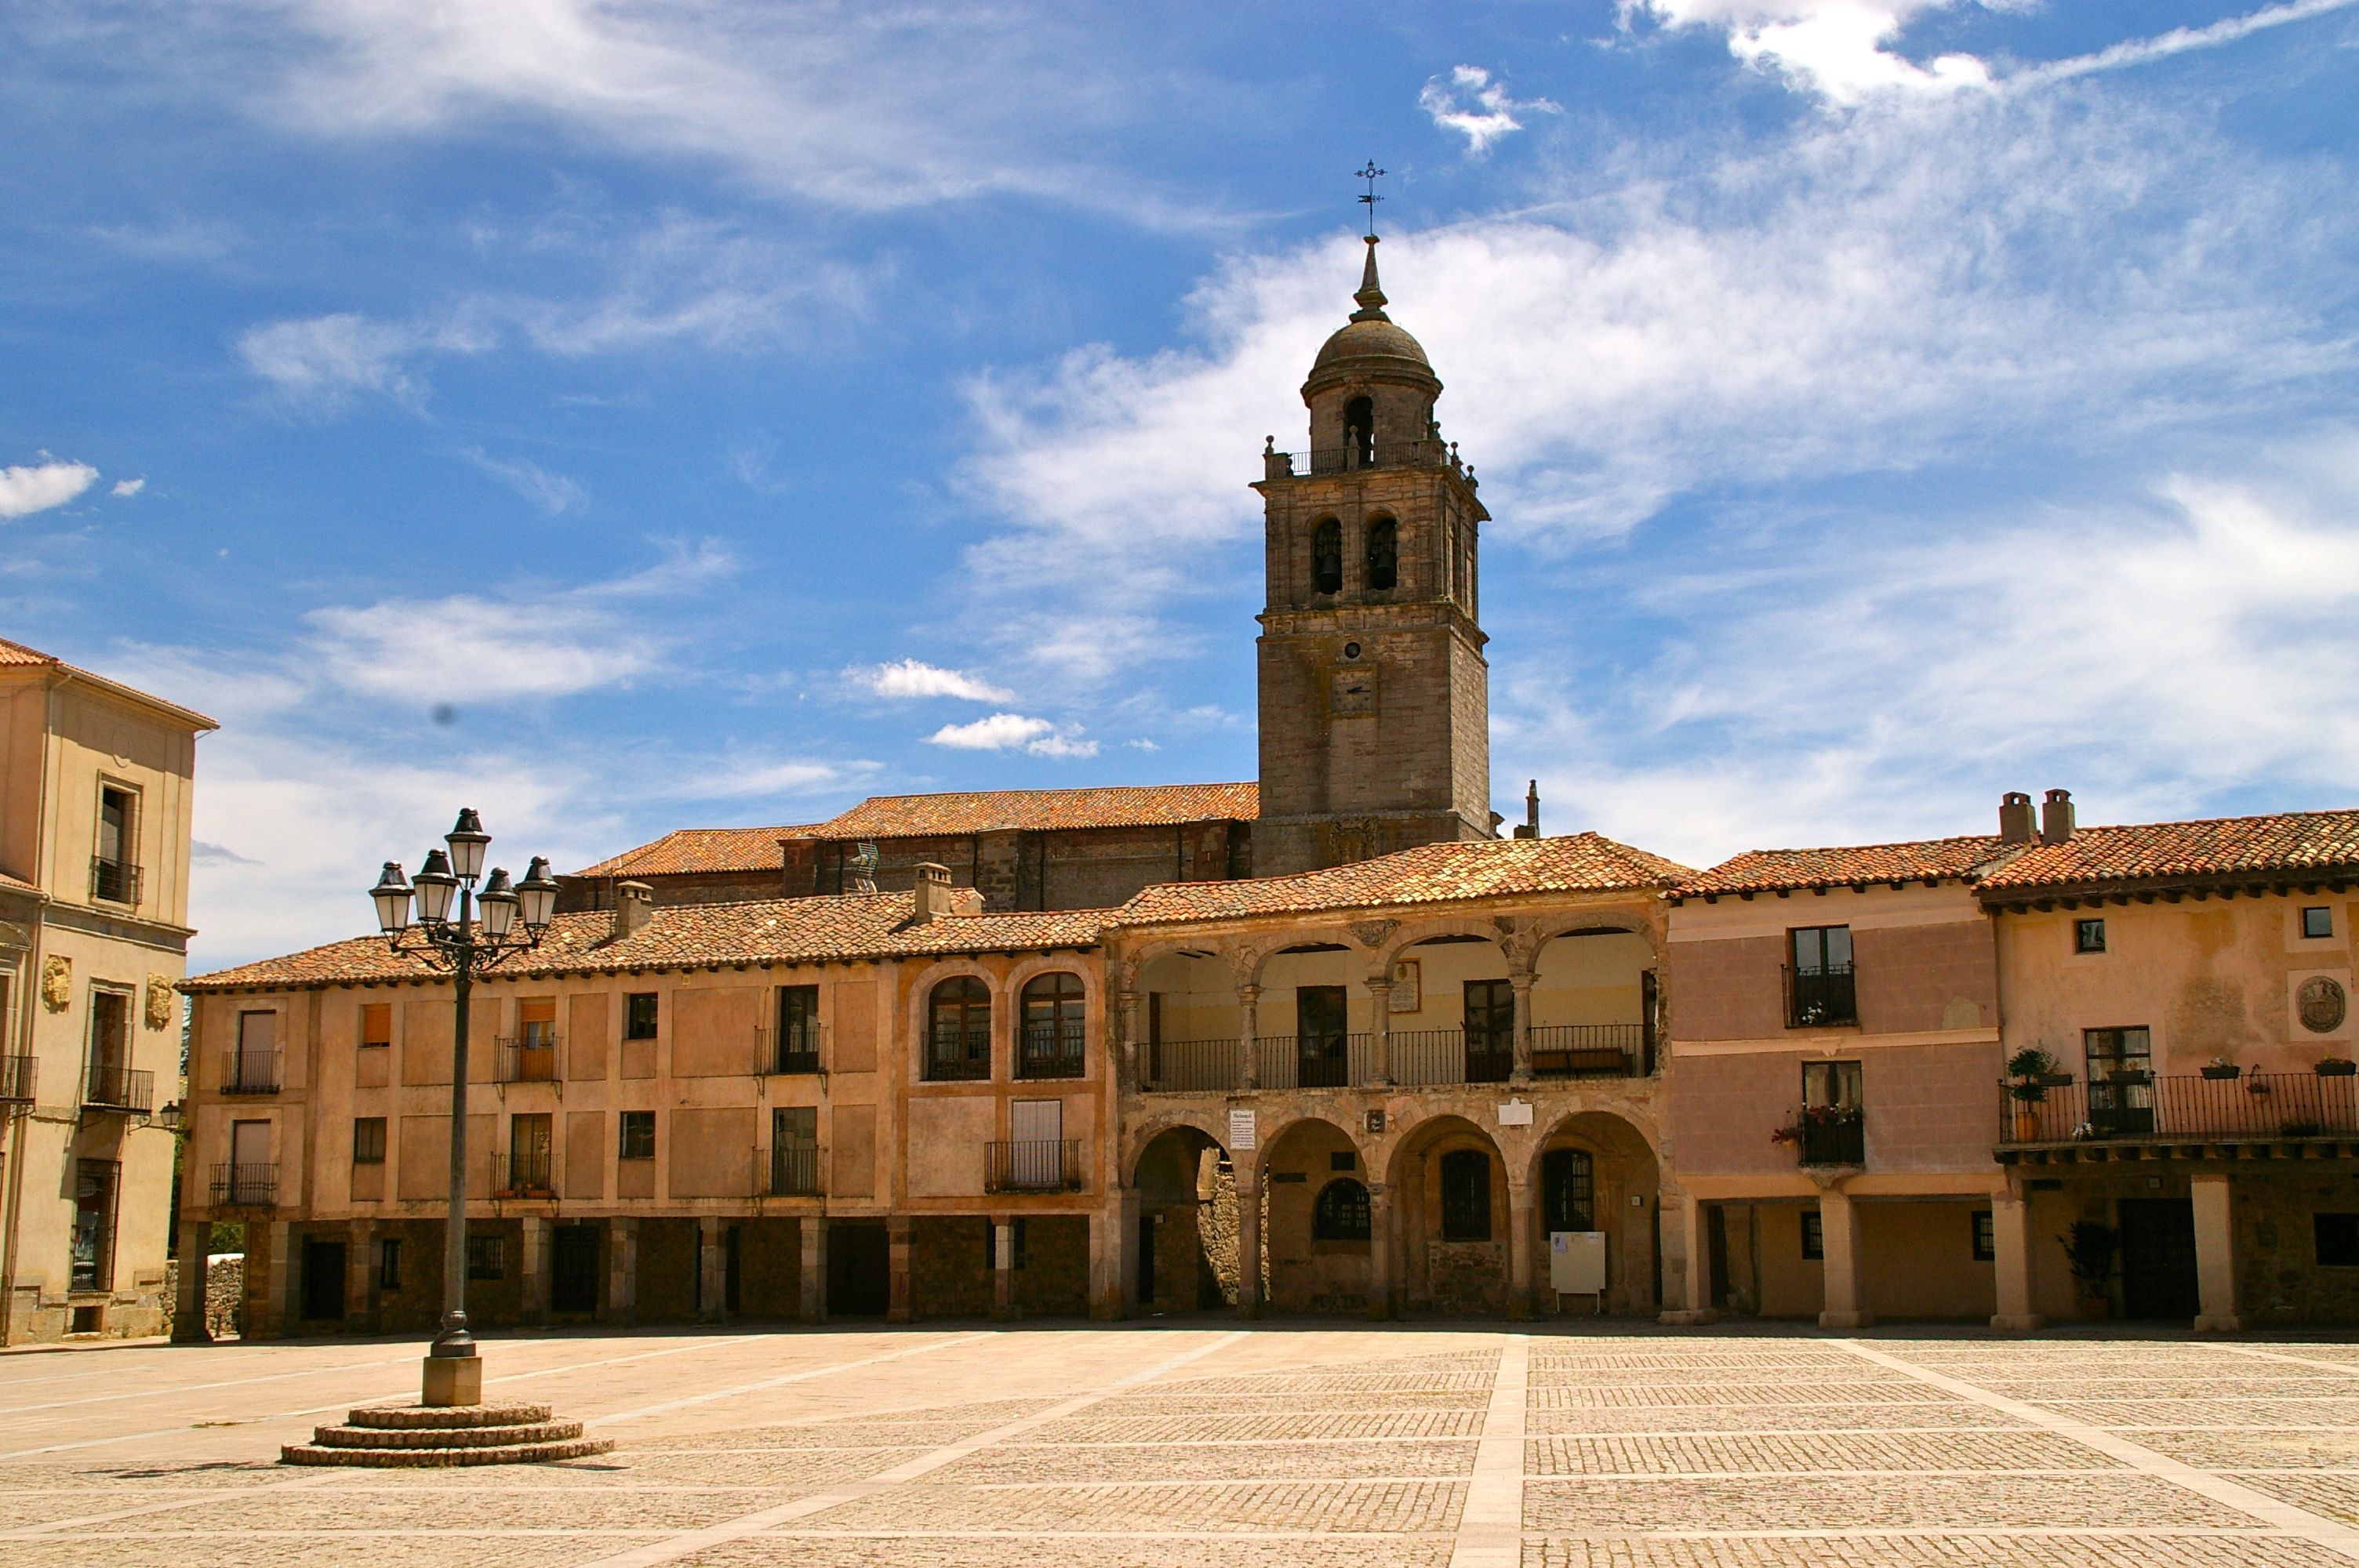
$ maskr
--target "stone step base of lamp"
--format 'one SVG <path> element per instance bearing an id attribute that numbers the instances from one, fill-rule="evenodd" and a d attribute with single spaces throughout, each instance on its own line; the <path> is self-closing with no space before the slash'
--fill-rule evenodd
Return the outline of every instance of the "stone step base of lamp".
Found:
<path id="1" fill-rule="evenodd" d="M 581 1422 L 555 1420 L 548 1406 L 506 1404 L 439 1407 L 387 1406 L 352 1409 L 345 1423 L 316 1428 L 313 1443 L 283 1445 L 280 1461 L 289 1465 L 375 1467 L 432 1467 L 544 1462 L 586 1457 L 612 1451 L 613 1440 L 585 1437 Z"/>

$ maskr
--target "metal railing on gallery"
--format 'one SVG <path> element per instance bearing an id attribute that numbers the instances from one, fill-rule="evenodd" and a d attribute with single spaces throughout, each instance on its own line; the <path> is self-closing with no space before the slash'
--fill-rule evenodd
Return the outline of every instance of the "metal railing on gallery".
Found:
<path id="1" fill-rule="evenodd" d="M 82 1103 L 85 1108 L 145 1115 L 152 1109 L 154 1076 L 153 1071 L 131 1069 L 103 1061 L 92 1061 L 86 1065 Z"/>
<path id="2" fill-rule="evenodd" d="M 228 1050 L 223 1055 L 221 1091 L 224 1096 L 248 1096 L 276 1094 L 281 1088 L 280 1054 L 277 1050 L 238 1047 Z"/>
<path id="3" fill-rule="evenodd" d="M 993 1193 L 1059 1191 L 1079 1191 L 1082 1186 L 1081 1140 L 991 1141 L 986 1147 L 987 1156 L 985 1191 Z"/>
<path id="4" fill-rule="evenodd" d="M 822 1192 L 821 1178 L 824 1149 L 814 1141 L 792 1141 L 773 1146 L 769 1156 L 767 1195 L 775 1196 L 817 1196 Z"/>
<path id="5" fill-rule="evenodd" d="M 2233 1077 L 2125 1072 L 2105 1075 L 2092 1082 L 2038 1086 L 2038 1098 L 2022 1098 L 2012 1085 L 2001 1090 L 1999 1143 L 2033 1144 L 2101 1141 L 2273 1140 L 2359 1136 L 2359 1076 L 2310 1074 L 2241 1074 Z"/>
<path id="6" fill-rule="evenodd" d="M 211 1181 L 211 1201 L 215 1207 L 272 1207 L 277 1204 L 277 1166 L 274 1163 L 225 1163 L 213 1165 Z"/>

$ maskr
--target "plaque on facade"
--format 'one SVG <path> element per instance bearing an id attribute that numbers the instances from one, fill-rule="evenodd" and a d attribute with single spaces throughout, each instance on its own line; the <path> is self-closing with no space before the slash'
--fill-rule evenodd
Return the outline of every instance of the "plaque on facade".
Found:
<path id="1" fill-rule="evenodd" d="M 1516 1099 L 1512 1099 L 1498 1106 L 1496 1114 L 1498 1125 L 1503 1127 L 1513 1126 L 1529 1127 L 1534 1119 L 1532 1104 Z"/>
<path id="2" fill-rule="evenodd" d="M 1256 1112 L 1249 1108 L 1232 1108 L 1229 1112 L 1229 1146 L 1232 1153 L 1254 1150 L 1256 1146 Z"/>
<path id="3" fill-rule="evenodd" d="M 2344 987 L 2335 979 L 2323 976 L 2314 976 L 2301 982 L 2296 992 L 2297 1011 L 2302 1025 L 2312 1033 L 2330 1033 L 2342 1027 L 2347 1013 L 2347 996 Z"/>
<path id="4" fill-rule="evenodd" d="M 1416 1013 L 1421 1011 L 1421 961 L 1415 959 L 1397 960 L 1393 967 L 1391 989 L 1388 994 L 1388 1011 L 1394 1013 Z"/>

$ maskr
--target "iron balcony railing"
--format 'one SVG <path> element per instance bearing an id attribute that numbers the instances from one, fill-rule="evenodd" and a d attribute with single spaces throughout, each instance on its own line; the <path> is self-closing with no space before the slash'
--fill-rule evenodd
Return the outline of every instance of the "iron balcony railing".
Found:
<path id="1" fill-rule="evenodd" d="M 1085 1073 L 1084 1054 L 1085 1027 L 1078 1022 L 1024 1025 L 1020 1034 L 1017 1076 L 1029 1079 L 1082 1077 Z"/>
<path id="2" fill-rule="evenodd" d="M 1274 452 L 1266 455 L 1274 474 L 1327 474 L 1385 467 L 1442 467 L 1450 460 L 1449 444 L 1433 438 L 1407 441 L 1388 441 L 1312 449 L 1307 452 Z"/>
<path id="3" fill-rule="evenodd" d="M 775 1025 L 765 1023 L 757 1027 L 756 1055 L 763 1065 L 760 1071 L 769 1075 L 816 1075 L 823 1072 L 824 1025 L 818 1020 L 802 1020 L 781 1033 Z"/>
<path id="4" fill-rule="evenodd" d="M 557 1082 L 559 1042 L 554 1034 L 531 1034 L 500 1037 L 497 1041 L 495 1073 L 498 1083 Z"/>
<path id="5" fill-rule="evenodd" d="M 32 1102 L 35 1098 L 37 1058 L 30 1054 L 0 1055 L 0 1102 Z"/>
<path id="6" fill-rule="evenodd" d="M 817 1143 L 796 1141 L 773 1146 L 768 1164 L 768 1196 L 807 1196 L 821 1195 L 822 1147 Z"/>
<path id="7" fill-rule="evenodd" d="M 1260 1087 L 1273 1089 L 1348 1087 L 1355 1081 L 1365 1080 L 1368 1040 L 1364 1034 L 1321 1034 L 1259 1037 L 1256 1042 L 1257 1081 Z"/>
<path id="8" fill-rule="evenodd" d="M 2109 1074 L 2089 1082 L 2042 1087 L 2038 1099 L 2021 1099 L 2012 1086 L 2001 1090 L 1999 1143 L 2022 1145 L 2113 1140 L 2169 1141 L 2185 1140 L 2267 1141 L 2323 1137 L 2359 1138 L 2359 1078 L 2310 1074 L 2247 1074 L 2231 1078 L 2127 1072 Z"/>
<path id="9" fill-rule="evenodd" d="M 986 1191 L 992 1193 L 1079 1191 L 1082 1187 L 1081 1140 L 1029 1140 L 1026 1141 L 991 1141 L 987 1145 Z"/>
<path id="10" fill-rule="evenodd" d="M 131 1069 L 105 1062 L 92 1062 L 86 1066 L 82 1101 L 84 1108 L 146 1115 L 152 1109 L 154 1074 L 150 1071 Z"/>
<path id="11" fill-rule="evenodd" d="M 142 876 L 141 867 L 130 862 L 92 857 L 91 878 L 91 896 L 96 900 L 136 906 L 139 903 Z"/>
<path id="12" fill-rule="evenodd" d="M 1647 1030 L 1644 1023 L 1538 1026 L 1533 1029 L 1533 1072 L 1538 1077 L 1642 1076 Z"/>
<path id="13" fill-rule="evenodd" d="M 530 1149 L 492 1152 L 492 1195 L 501 1198 L 554 1198 L 551 1151 L 548 1149 Z"/>
<path id="14" fill-rule="evenodd" d="M 280 1053 L 274 1049 L 263 1050 L 241 1048 L 229 1051 L 223 1058 L 221 1092 L 227 1096 L 275 1095 L 280 1088 Z"/>
<path id="15" fill-rule="evenodd" d="M 1841 1027 L 1858 1024 L 1854 968 L 1849 963 L 1813 969 L 1786 969 L 1788 1028 Z"/>
<path id="16" fill-rule="evenodd" d="M 1804 1112 L 1800 1121 L 1796 1161 L 1800 1166 L 1864 1166 L 1864 1114 L 1856 1108 L 1831 1111 L 1824 1108 L 1814 1108 Z"/>
<path id="17" fill-rule="evenodd" d="M 1233 1036 L 1224 1038 L 1149 1042 L 1145 1047 L 1141 1086 L 1149 1092 L 1191 1092 L 1233 1090 L 1239 1086 L 1240 1039 Z"/>
<path id="18" fill-rule="evenodd" d="M 934 1030 L 929 1036 L 926 1070 L 926 1081 L 983 1081 L 991 1078 L 991 1050 L 988 1031 L 948 1028 Z"/>
<path id="19" fill-rule="evenodd" d="M 277 1167 L 275 1163 L 225 1163 L 213 1165 L 211 1184 L 212 1204 L 217 1207 L 274 1207 L 277 1202 Z"/>
<path id="20" fill-rule="evenodd" d="M 1396 1084 L 1413 1087 L 1504 1082 L 1512 1075 L 1514 1056 L 1512 1030 L 1473 1030 L 1396 1031 L 1387 1036 L 1391 1076 Z"/>

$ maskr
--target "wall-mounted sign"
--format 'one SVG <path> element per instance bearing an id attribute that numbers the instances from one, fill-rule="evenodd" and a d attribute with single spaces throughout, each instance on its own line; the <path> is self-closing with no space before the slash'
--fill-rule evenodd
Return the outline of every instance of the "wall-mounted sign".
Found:
<path id="1" fill-rule="evenodd" d="M 1416 1013 L 1422 1011 L 1421 991 L 1421 959 L 1400 959 L 1394 963 L 1387 1011 L 1392 1013 Z"/>
<path id="2" fill-rule="evenodd" d="M 1512 1099 L 1498 1106 L 1496 1113 L 1497 1123 L 1501 1126 L 1529 1126 L 1533 1124 L 1533 1108 L 1531 1105 L 1519 1099 Z"/>
<path id="3" fill-rule="evenodd" d="M 1256 1113 L 1251 1108 L 1232 1108 L 1229 1112 L 1229 1145 L 1232 1152 L 1254 1150 L 1256 1146 Z"/>

